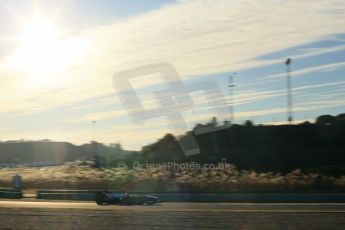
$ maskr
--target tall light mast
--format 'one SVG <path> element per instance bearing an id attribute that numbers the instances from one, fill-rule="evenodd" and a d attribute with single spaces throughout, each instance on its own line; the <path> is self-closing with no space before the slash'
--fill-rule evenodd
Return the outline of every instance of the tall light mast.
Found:
<path id="1" fill-rule="evenodd" d="M 287 86 L 287 119 L 289 124 L 292 124 L 293 120 L 293 100 L 291 88 L 292 88 L 291 75 L 291 67 L 290 67 L 292 60 L 291 58 L 287 58 L 285 62 L 286 68 Z"/>
<path id="2" fill-rule="evenodd" d="M 234 76 L 238 73 L 231 73 L 229 76 L 229 86 L 228 84 L 229 90 L 229 97 L 230 103 L 229 107 L 230 117 L 230 122 L 233 124 L 235 120 L 234 107 L 234 86 L 235 88 L 234 81 Z"/>
<path id="3" fill-rule="evenodd" d="M 96 141 L 95 138 L 95 128 L 96 122 L 94 119 L 92 122 L 91 120 L 92 128 L 92 141 Z"/>

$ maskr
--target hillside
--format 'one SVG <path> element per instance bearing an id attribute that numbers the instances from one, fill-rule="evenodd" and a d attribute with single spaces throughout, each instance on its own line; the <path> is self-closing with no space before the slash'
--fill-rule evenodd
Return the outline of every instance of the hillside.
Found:
<path id="1" fill-rule="evenodd" d="M 8 142 L 0 142 L 0 164 L 6 165 L 17 164 L 22 164 L 36 162 L 50 162 L 59 164 L 60 163 L 68 162 L 82 159 L 83 160 L 94 160 L 96 155 L 99 158 L 110 158 L 114 156 L 120 157 L 129 153 L 129 151 L 123 150 L 120 148 L 111 147 L 95 142 L 78 146 L 72 144 L 67 142 L 39 141 L 10 141 Z"/>
<path id="2" fill-rule="evenodd" d="M 201 163 L 215 163 L 224 160 L 235 165 L 240 169 L 252 169 L 260 172 L 265 171 L 287 172 L 296 169 L 302 169 L 313 172 L 322 172 L 336 174 L 341 174 L 345 172 L 345 117 L 343 113 L 335 117 L 328 115 L 324 115 L 317 118 L 314 124 L 306 122 L 298 125 L 253 125 L 250 121 L 243 125 L 234 125 L 222 128 L 221 125 L 214 124 L 198 125 L 192 133 L 195 137 L 200 147 L 200 154 L 189 157 L 185 157 L 178 144 L 174 136 L 168 134 L 157 142 L 147 146 L 143 147 L 142 151 L 145 159 L 151 162 L 163 162 L 176 161 L 180 162 L 193 161 Z M 200 132 L 200 129 L 214 126 L 215 128 L 210 132 Z M 184 138 L 184 136 L 178 138 Z"/>

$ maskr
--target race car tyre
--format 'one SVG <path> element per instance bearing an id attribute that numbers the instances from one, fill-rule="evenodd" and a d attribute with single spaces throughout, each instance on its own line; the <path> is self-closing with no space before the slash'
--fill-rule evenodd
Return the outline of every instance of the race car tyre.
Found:
<path id="1" fill-rule="evenodd" d="M 103 205 L 104 201 L 104 194 L 101 192 L 97 192 L 95 195 L 96 200 L 95 198 L 95 200 L 97 205 Z"/>
<path id="2" fill-rule="evenodd" d="M 147 205 L 152 205 L 156 203 L 154 200 L 148 200 L 144 203 Z"/>

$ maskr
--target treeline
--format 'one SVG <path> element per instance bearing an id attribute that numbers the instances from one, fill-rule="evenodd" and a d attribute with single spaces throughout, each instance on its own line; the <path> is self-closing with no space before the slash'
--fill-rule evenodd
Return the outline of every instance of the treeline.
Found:
<path id="1" fill-rule="evenodd" d="M 0 166 L 12 166 L 35 162 L 48 162 L 61 163 L 70 162 L 78 160 L 87 161 L 94 161 L 96 167 L 109 165 L 122 159 L 125 159 L 131 155 L 132 151 L 123 150 L 120 144 L 113 144 L 107 145 L 97 142 L 93 142 L 77 146 L 67 142 L 56 142 L 47 140 L 37 141 L 27 141 L 22 140 L 18 141 L 14 141 L 0 142 Z"/>
<path id="2" fill-rule="evenodd" d="M 193 133 L 200 147 L 200 154 L 189 157 L 185 156 L 179 146 L 176 138 L 170 134 L 165 135 L 163 138 L 152 144 L 142 148 L 143 158 L 149 162 L 162 162 L 175 161 L 180 162 L 193 161 L 201 163 L 205 163 L 225 161 L 235 164 L 240 169 L 252 169 L 258 171 L 266 171 L 287 172 L 296 169 L 301 169 L 305 171 L 340 175 L 345 173 L 345 114 L 341 114 L 337 116 L 323 115 L 318 117 L 314 123 L 306 122 L 296 125 L 254 125 L 252 121 L 247 121 L 242 125 L 234 125 L 224 129 L 214 121 L 204 125 L 198 124 L 194 129 Z M 210 132 L 198 132 L 200 129 L 216 127 L 216 126 L 221 128 Z"/>
<path id="3" fill-rule="evenodd" d="M 312 123 L 306 122 L 296 125 L 256 125 L 251 121 L 247 121 L 240 125 L 217 124 L 216 119 L 206 124 L 197 124 L 190 133 L 197 140 L 201 153 L 187 158 L 181 149 L 177 140 L 178 138 L 182 139 L 186 136 L 176 137 L 171 134 L 167 134 L 154 143 L 143 147 L 141 151 L 137 152 L 124 150 L 120 144 L 105 145 L 97 142 L 93 142 L 78 146 L 65 142 L 39 141 L 16 141 L 0 143 L 0 165 L 13 164 L 13 165 L 34 162 L 48 161 L 58 163 L 63 163 L 78 160 L 94 162 L 94 167 L 113 167 L 122 162 L 129 166 L 136 162 L 148 163 L 181 162 L 215 163 L 223 161 L 234 164 L 239 169 L 251 169 L 260 172 L 270 171 L 279 172 L 288 172 L 295 169 L 301 169 L 306 172 L 311 172 L 341 175 L 345 173 L 345 113 L 337 116 L 325 115 L 320 116 Z"/>

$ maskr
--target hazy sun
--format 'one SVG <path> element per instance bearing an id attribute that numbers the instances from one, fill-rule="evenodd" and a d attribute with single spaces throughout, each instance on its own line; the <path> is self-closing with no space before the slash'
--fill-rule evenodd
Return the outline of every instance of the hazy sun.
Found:
<path id="1" fill-rule="evenodd" d="M 19 46 L 9 59 L 11 67 L 18 71 L 30 76 L 30 81 L 36 85 L 40 85 L 48 83 L 54 80 L 60 72 L 66 69 L 70 65 L 77 61 L 77 59 L 81 56 L 83 49 L 83 44 L 81 40 L 77 38 L 64 38 L 59 35 L 58 32 L 52 23 L 42 20 L 35 20 L 25 26 L 24 30 L 19 34 L 18 38 Z"/>

